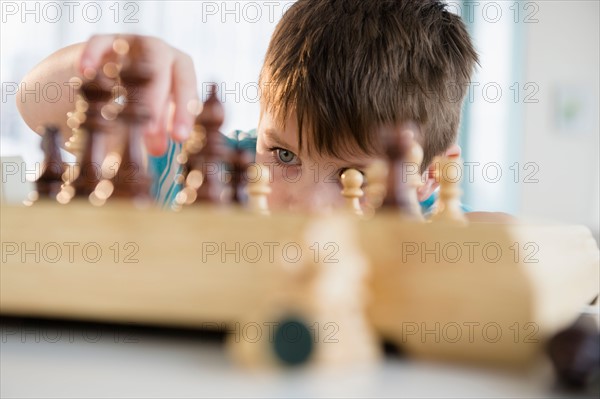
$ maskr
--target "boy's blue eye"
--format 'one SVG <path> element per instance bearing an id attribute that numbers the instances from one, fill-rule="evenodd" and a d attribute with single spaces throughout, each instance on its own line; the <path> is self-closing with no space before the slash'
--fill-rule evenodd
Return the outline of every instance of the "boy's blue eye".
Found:
<path id="1" fill-rule="evenodd" d="M 296 156 L 293 152 L 283 149 L 280 148 L 275 150 L 277 155 L 278 160 L 285 164 L 288 164 L 297 163 L 293 161 L 295 161 L 297 157 Z"/>

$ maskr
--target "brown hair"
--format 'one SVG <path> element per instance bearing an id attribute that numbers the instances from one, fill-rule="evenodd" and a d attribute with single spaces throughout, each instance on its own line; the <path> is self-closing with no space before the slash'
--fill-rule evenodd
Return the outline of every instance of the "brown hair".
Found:
<path id="1" fill-rule="evenodd" d="M 260 77 L 261 97 L 262 108 L 273 112 L 277 121 L 283 126 L 291 111 L 296 111 L 300 146 L 303 134 L 310 135 L 308 142 L 320 153 L 338 156 L 357 146 L 371 155 L 377 152 L 381 143 L 372 130 L 382 125 L 399 123 L 411 119 L 420 125 L 423 133 L 422 142 L 425 155 L 423 166 L 427 166 L 434 156 L 441 154 L 456 139 L 462 103 L 475 65 L 478 59 L 465 26 L 459 17 L 449 12 L 443 2 L 437 0 L 299 0 L 285 14 L 273 34 Z"/>

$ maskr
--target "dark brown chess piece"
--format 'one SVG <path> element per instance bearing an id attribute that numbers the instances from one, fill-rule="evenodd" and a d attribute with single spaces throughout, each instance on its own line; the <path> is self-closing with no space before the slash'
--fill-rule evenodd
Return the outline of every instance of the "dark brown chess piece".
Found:
<path id="1" fill-rule="evenodd" d="M 231 162 L 231 177 L 232 201 L 237 204 L 243 205 L 248 202 L 248 196 L 247 187 L 248 183 L 247 170 L 249 166 L 253 161 L 251 153 L 249 151 L 242 149 L 237 149 L 234 153 Z"/>
<path id="2" fill-rule="evenodd" d="M 566 329 L 561 331 L 549 340 L 547 351 L 555 370 L 557 378 L 560 384 L 569 388 L 576 389 L 583 389 L 600 380 L 600 337 L 597 323 L 593 315 L 583 314 L 573 325 Z"/>
<path id="3" fill-rule="evenodd" d="M 39 197 L 55 198 L 60 191 L 63 184 L 63 175 L 66 170 L 66 166 L 62 159 L 60 152 L 60 147 L 62 139 L 60 132 L 56 126 L 45 126 L 41 146 L 45 156 L 41 169 L 41 173 L 39 177 L 36 181 L 36 186 Z"/>
<path id="4" fill-rule="evenodd" d="M 152 68 L 147 59 L 146 54 L 139 41 L 135 39 L 129 43 L 129 50 L 125 57 L 120 75 L 121 82 L 125 87 L 127 93 L 125 105 L 118 118 L 123 127 L 124 145 L 118 169 L 112 181 L 114 189 L 112 193 L 112 198 L 132 198 L 144 200 L 150 200 L 150 194 L 151 178 L 144 168 L 144 160 L 142 136 L 144 127 L 151 121 L 151 114 L 146 102 L 146 89 L 153 77 Z"/>
<path id="5" fill-rule="evenodd" d="M 231 157 L 231 152 L 227 146 L 224 137 L 219 131 L 224 119 L 224 109 L 216 94 L 216 87 L 212 86 L 209 96 L 196 120 L 196 125 L 191 138 L 196 144 L 189 154 L 185 168 L 190 173 L 197 171 L 201 174 L 201 181 L 197 190 L 196 202 L 218 204 L 229 202 L 231 197 L 230 191 L 231 187 L 226 181 L 226 166 Z"/>
<path id="6" fill-rule="evenodd" d="M 80 91 L 84 98 L 88 102 L 88 106 L 85 119 L 80 127 L 87 135 L 79 164 L 77 176 L 71 184 L 75 191 L 75 196 L 89 196 L 95 189 L 101 178 L 101 168 L 104 156 L 104 144 L 105 136 L 112 127 L 112 123 L 102 116 L 102 109 L 112 98 L 112 89 L 114 82 L 99 71 L 94 78 L 82 84 Z"/>

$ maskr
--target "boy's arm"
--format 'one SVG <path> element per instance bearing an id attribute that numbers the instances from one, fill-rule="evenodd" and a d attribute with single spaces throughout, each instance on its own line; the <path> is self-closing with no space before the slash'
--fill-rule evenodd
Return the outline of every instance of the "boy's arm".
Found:
<path id="1" fill-rule="evenodd" d="M 63 134 L 66 141 L 70 136 L 71 129 L 66 125 L 67 113 L 74 110 L 74 100 L 76 88 L 69 84 L 70 78 L 81 75 L 76 68 L 86 43 L 79 43 L 59 50 L 48 57 L 27 73 L 21 82 L 16 97 L 17 108 L 25 122 L 35 132 L 38 126 L 52 124 L 57 126 Z M 54 88 L 59 88 L 58 99 L 55 99 Z"/>
<path id="2" fill-rule="evenodd" d="M 191 57 L 156 38 L 143 36 L 136 36 L 153 68 L 154 78 L 148 87 L 145 98 L 141 99 L 149 107 L 152 119 L 144 128 L 145 143 L 149 153 L 153 155 L 161 155 L 166 150 L 168 134 L 177 140 L 185 139 L 192 129 L 198 102 L 196 75 Z M 92 37 L 89 41 L 64 48 L 52 54 L 35 67 L 24 77 L 16 97 L 17 106 L 23 118 L 30 128 L 35 130 L 39 125 L 56 124 L 66 136 L 70 136 L 70 129 L 66 124 L 66 114 L 74 109 L 74 90 L 67 83 L 75 76 L 82 77 L 87 69 L 100 70 L 103 57 L 111 51 L 117 35 L 98 35 Z M 61 94 L 57 100 L 52 94 L 52 86 L 61 88 Z M 172 103 L 175 110 L 172 115 L 168 112 Z M 130 39 L 134 36 L 120 36 L 125 39 Z M 47 89 L 48 97 L 44 95 Z"/>

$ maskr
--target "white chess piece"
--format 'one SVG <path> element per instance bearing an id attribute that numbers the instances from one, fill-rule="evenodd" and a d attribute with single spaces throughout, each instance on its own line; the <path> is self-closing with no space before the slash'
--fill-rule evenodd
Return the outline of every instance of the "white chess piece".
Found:
<path id="1" fill-rule="evenodd" d="M 440 186 L 439 197 L 437 202 L 436 211 L 432 217 L 432 221 L 444 221 L 466 226 L 467 220 L 461 208 L 460 199 L 462 192 L 459 186 L 462 170 L 462 160 L 458 157 L 439 157 L 434 160 L 436 164 L 435 173 L 435 179 L 439 182 Z"/>
<path id="2" fill-rule="evenodd" d="M 367 184 L 364 190 L 366 206 L 370 208 L 373 211 L 381 206 L 386 195 L 387 189 L 386 185 L 388 178 L 388 166 L 384 160 L 379 159 L 376 160 L 367 168 L 366 173 Z"/>
<path id="3" fill-rule="evenodd" d="M 341 176 L 341 182 L 344 189 L 340 192 L 346 199 L 346 207 L 350 212 L 360 216 L 364 215 L 363 214 L 360 204 L 360 199 L 364 194 L 361 188 L 363 184 L 364 180 L 362 173 L 355 169 L 346 169 Z"/>
<path id="4" fill-rule="evenodd" d="M 270 213 L 268 205 L 268 196 L 272 191 L 269 185 L 270 183 L 270 173 L 269 168 L 263 167 L 259 164 L 254 164 L 252 167 L 256 168 L 257 172 L 257 176 L 253 179 L 249 179 L 247 187 L 248 197 L 248 208 L 254 213 L 265 215 L 269 215 Z"/>

